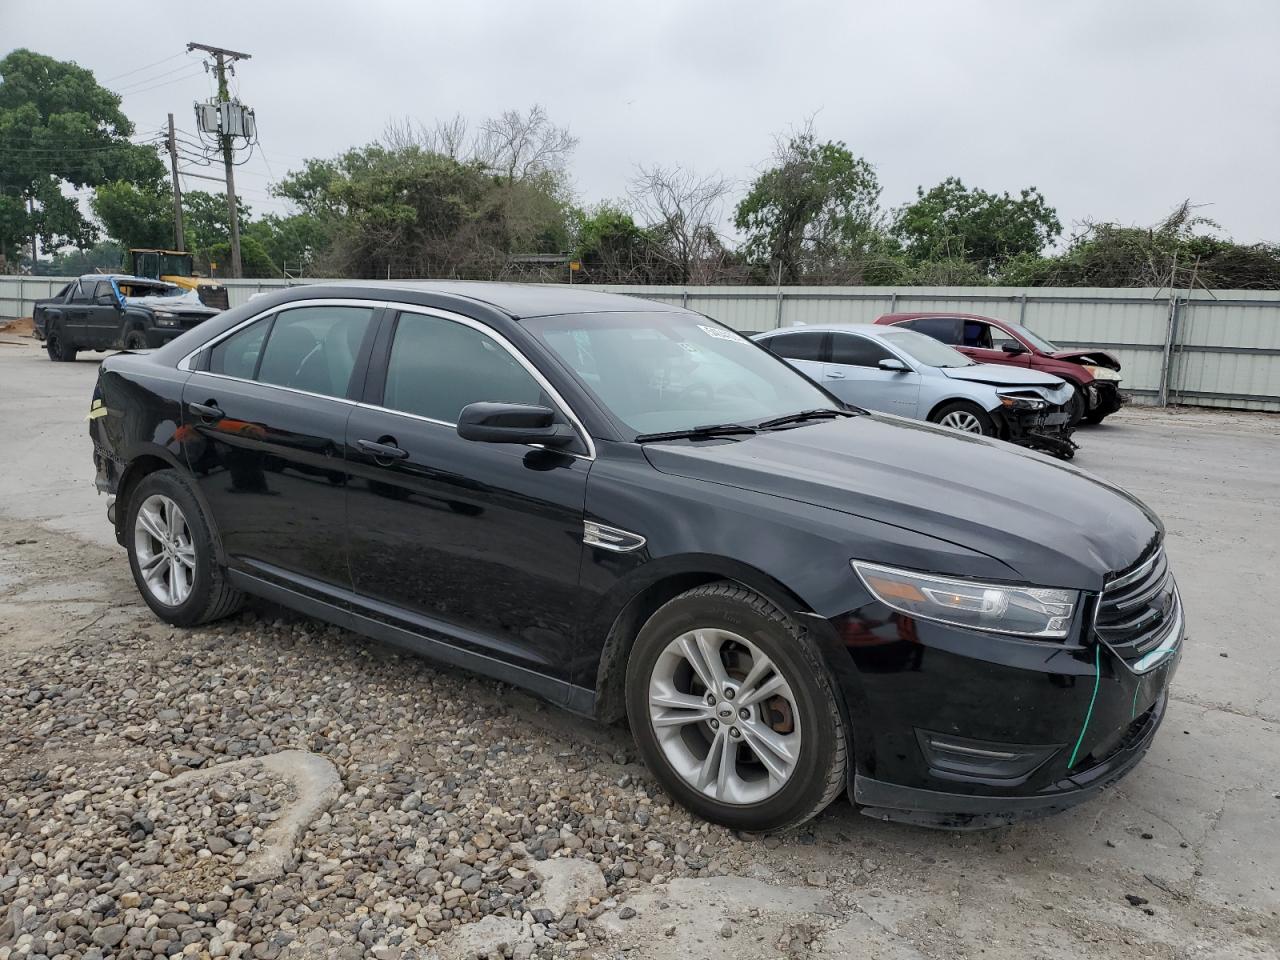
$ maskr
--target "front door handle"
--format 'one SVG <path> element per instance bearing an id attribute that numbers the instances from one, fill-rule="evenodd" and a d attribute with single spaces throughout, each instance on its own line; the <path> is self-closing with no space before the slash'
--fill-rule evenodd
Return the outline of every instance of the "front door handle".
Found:
<path id="1" fill-rule="evenodd" d="M 372 456 L 376 460 L 403 460 L 409 457 L 408 451 L 394 444 L 363 439 L 359 439 L 355 443 L 360 450 Z"/>
<path id="2" fill-rule="evenodd" d="M 190 410 L 210 422 L 215 422 L 223 419 L 225 415 L 213 400 L 206 404 L 192 402 L 188 405 Z"/>
<path id="3" fill-rule="evenodd" d="M 837 371 L 831 371 L 826 374 L 827 379 L 843 379 L 847 377 L 843 372 Z"/>

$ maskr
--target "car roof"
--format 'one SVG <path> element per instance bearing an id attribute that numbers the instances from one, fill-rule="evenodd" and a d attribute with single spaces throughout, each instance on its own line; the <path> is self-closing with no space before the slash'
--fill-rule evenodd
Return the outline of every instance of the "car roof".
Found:
<path id="1" fill-rule="evenodd" d="M 813 325 L 803 324 L 767 331 L 759 336 L 795 333 L 800 331 L 821 332 L 845 332 L 876 336 L 881 336 L 889 332 L 873 324 L 833 324 Z"/>
<path id="2" fill-rule="evenodd" d="M 373 289 L 389 295 L 395 292 L 419 294 L 436 294 L 468 299 L 496 308 L 514 319 L 584 313 L 625 312 L 684 312 L 678 306 L 629 295 L 578 289 L 566 284 L 526 284 L 486 281 L 425 280 L 419 281 L 358 281 L 354 280 L 317 285 L 308 285 L 305 289 L 318 295 L 331 296 L 340 295 L 345 291 L 366 291 Z"/>
<path id="3" fill-rule="evenodd" d="M 115 274 L 96 273 L 81 275 L 78 279 L 82 281 L 89 280 L 107 280 L 154 283 L 162 283 L 167 284 L 167 281 L 160 281 L 153 278 L 147 278 L 123 274 Z"/>
<path id="4" fill-rule="evenodd" d="M 894 313 L 883 315 L 876 319 L 876 324 L 890 324 L 912 319 L 937 317 L 969 319 L 1000 323 L 1008 322 L 999 318 L 986 315 L 954 311 L 933 311 L 929 312 Z"/>

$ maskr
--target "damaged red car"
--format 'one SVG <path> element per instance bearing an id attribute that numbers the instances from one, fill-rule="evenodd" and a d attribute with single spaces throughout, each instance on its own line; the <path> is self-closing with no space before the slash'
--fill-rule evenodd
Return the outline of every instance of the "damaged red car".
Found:
<path id="1" fill-rule="evenodd" d="M 875 320 L 877 324 L 903 326 L 930 336 L 965 354 L 976 362 L 1026 367 L 1057 376 L 1072 384 L 1075 390 L 1070 406 L 1071 423 L 1097 424 L 1120 409 L 1130 398 L 1121 392 L 1120 362 L 1111 354 L 1099 349 L 1064 350 L 1020 324 L 992 317 L 965 313 L 922 312 L 886 314 Z"/>

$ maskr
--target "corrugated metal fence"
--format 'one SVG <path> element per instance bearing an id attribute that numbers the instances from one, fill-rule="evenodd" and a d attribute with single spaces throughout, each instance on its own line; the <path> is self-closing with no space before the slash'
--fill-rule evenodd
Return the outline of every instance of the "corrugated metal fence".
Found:
<path id="1" fill-rule="evenodd" d="M 1171 292 L 1165 289 L 921 287 L 754 287 L 590 286 L 585 288 L 632 294 L 679 305 L 707 314 L 741 331 L 752 332 L 799 324 L 870 322 L 887 312 L 955 310 L 1018 320 L 1064 348 L 1096 346 L 1115 352 L 1124 367 L 1124 387 L 1142 402 L 1170 402 L 1280 412 L 1280 292 L 1260 291 Z M 0 320 L 30 315 L 33 300 L 51 295 L 66 282 L 66 278 L 0 277 Z M 255 293 L 290 285 L 285 280 L 227 281 L 232 307 L 246 302 Z"/>

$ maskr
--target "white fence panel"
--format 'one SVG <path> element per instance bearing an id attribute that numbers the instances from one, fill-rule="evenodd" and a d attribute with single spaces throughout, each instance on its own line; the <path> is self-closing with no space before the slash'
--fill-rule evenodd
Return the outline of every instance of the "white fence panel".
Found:
<path id="1" fill-rule="evenodd" d="M 1168 289 L 876 287 L 771 287 L 587 286 L 583 289 L 603 290 L 640 296 L 704 313 L 746 333 L 799 324 L 868 323 L 887 312 L 950 311 L 994 316 L 1022 323 L 1065 349 L 1099 346 L 1117 355 L 1124 368 L 1124 387 L 1142 401 L 1157 400 L 1164 382 L 1171 402 L 1280 412 L 1280 291 L 1178 291 L 1172 305 Z M 56 292 L 69 278 L 2 276 L 0 280 L 0 321 L 31 315 L 33 302 Z M 297 284 L 340 281 L 264 279 L 226 281 L 232 308 L 246 304 L 256 294 Z"/>

